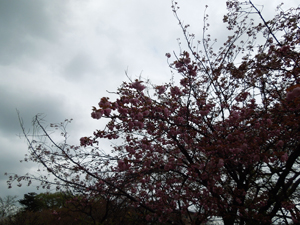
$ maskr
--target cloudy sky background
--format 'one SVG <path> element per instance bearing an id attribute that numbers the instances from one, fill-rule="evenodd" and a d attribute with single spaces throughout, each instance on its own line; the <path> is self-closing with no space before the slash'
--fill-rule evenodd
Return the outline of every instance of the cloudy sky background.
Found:
<path id="1" fill-rule="evenodd" d="M 21 199 L 26 192 L 37 191 L 35 187 L 18 187 L 14 185 L 12 189 L 7 189 L 5 172 L 23 174 L 36 171 L 37 166 L 32 163 L 20 163 L 27 151 L 27 146 L 25 140 L 18 137 L 21 132 L 16 111 L 18 109 L 23 120 L 26 128 L 30 128 L 32 117 L 39 113 L 44 113 L 48 122 L 60 122 L 67 118 L 74 118 L 73 122 L 68 128 L 71 144 L 79 144 L 79 137 L 90 135 L 97 128 L 104 125 L 99 121 L 93 120 L 90 116 L 92 106 L 97 104 L 100 98 L 104 96 L 112 96 L 105 91 L 115 91 L 122 81 L 129 81 L 124 72 L 127 70 L 129 76 L 134 79 L 140 76 L 151 81 L 156 84 L 169 81 L 171 74 L 166 60 L 165 53 L 174 51 L 178 53 L 179 49 L 176 38 L 182 38 L 182 32 L 172 12 L 170 0 L 55 0 L 48 1 L 22 0 L 0 0 L 0 179 L 0 198 L 9 195 L 18 195 Z M 209 5 L 207 12 L 210 16 L 210 32 L 212 36 L 221 39 L 226 37 L 226 31 L 222 22 L 222 16 L 226 11 L 225 0 L 177 0 L 181 8 L 179 15 L 185 23 L 191 24 L 191 30 L 199 35 L 202 31 L 204 6 Z M 253 0 L 254 3 L 265 5 L 263 14 L 267 19 L 273 17 L 276 6 L 281 1 Z M 283 9 L 298 5 L 298 0 L 286 0 Z M 109 146 L 104 146 L 105 150 L 109 151 Z"/>

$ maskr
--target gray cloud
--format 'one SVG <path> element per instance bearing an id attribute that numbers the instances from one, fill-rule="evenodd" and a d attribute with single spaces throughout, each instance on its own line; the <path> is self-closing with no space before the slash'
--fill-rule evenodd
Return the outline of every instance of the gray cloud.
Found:
<path id="1" fill-rule="evenodd" d="M 67 65 L 66 64 L 64 75 L 70 80 L 75 81 L 73 80 L 78 81 L 78 79 L 88 75 L 92 73 L 95 73 L 97 68 L 96 68 L 92 58 L 88 54 L 84 53 L 79 53 L 73 57 Z"/>
<path id="2" fill-rule="evenodd" d="M 64 18 L 62 13 L 65 9 L 64 4 L 55 0 L 48 4 L 48 2 L 30 0 L 26 1 L 10 0 L 11 1 L 1 0 L 0 5 L 0 64 L 5 65 L 15 62 L 22 57 L 32 56 L 38 54 L 40 45 L 44 42 L 51 42 L 56 39 L 59 31 L 58 28 L 62 26 L 61 22 Z"/>
<path id="3" fill-rule="evenodd" d="M 40 113 L 44 113 L 48 115 L 50 121 L 53 120 L 63 120 L 65 115 L 65 104 L 64 99 L 62 96 L 55 94 L 47 94 L 43 93 L 37 94 L 30 92 L 26 93 L 24 89 L 12 90 L 8 87 L 0 86 L 0 103 L 1 108 L 0 115 L 0 123 L 1 125 L 0 130 L 5 131 L 6 136 L 7 135 L 19 133 L 20 127 L 17 116 L 16 110 L 19 110 L 21 114 L 25 121 L 29 121 L 35 114 Z"/>

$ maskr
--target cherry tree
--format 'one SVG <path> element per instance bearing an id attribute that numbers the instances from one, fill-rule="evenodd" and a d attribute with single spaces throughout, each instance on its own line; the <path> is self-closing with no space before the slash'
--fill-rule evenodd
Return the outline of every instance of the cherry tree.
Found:
<path id="1" fill-rule="evenodd" d="M 251 1 L 243 2 L 233 0 L 226 3 L 228 11 L 223 20 L 230 35 L 219 49 L 214 48 L 215 41 L 207 34 L 208 25 L 208 16 L 204 16 L 203 37 L 199 42 L 188 30 L 188 25 L 182 23 L 178 16 L 178 4 L 173 2 L 172 9 L 182 29 L 188 50 L 175 54 L 166 53 L 167 60 L 174 56 L 173 62 L 169 64 L 177 79 L 160 85 L 155 85 L 142 79 L 130 80 L 122 84 L 113 94 L 117 96 L 114 102 L 107 97 L 102 97 L 97 107 L 93 107 L 91 117 L 97 120 L 107 120 L 106 126 L 97 130 L 91 135 L 80 139 L 80 146 L 71 146 L 67 144 L 66 126 L 69 121 L 52 126 L 61 130 L 65 141 L 59 143 L 54 140 L 39 115 L 34 118 L 34 126 L 42 133 L 35 133 L 33 141 L 26 135 L 29 145 L 29 155 L 26 159 L 42 164 L 46 171 L 54 177 L 54 181 L 43 175 L 37 177 L 28 174 L 24 176 L 10 176 L 9 185 L 15 180 L 19 182 L 26 181 L 39 180 L 44 188 L 54 185 L 57 189 L 70 188 L 92 196 L 102 196 L 106 198 L 130 200 L 132 207 L 141 208 L 147 211 L 146 219 L 151 223 L 157 222 L 176 224 L 199 224 L 219 217 L 225 225 L 242 224 L 300 223 L 299 191 L 300 177 L 299 161 L 300 151 L 300 65 L 299 44 L 300 40 L 299 7 L 284 11 L 279 7 L 278 12 L 273 19 L 266 21 L 261 12 Z M 114 143 L 110 155 L 101 150 L 101 142 L 104 138 Z"/>

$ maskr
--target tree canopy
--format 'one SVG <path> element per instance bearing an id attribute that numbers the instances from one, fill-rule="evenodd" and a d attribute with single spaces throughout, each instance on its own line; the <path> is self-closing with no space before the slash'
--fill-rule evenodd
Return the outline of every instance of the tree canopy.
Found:
<path id="1" fill-rule="evenodd" d="M 299 53 L 300 31 L 300 21 L 299 7 L 284 11 L 278 8 L 278 13 L 270 20 L 265 20 L 261 12 L 251 1 L 243 2 L 232 0 L 226 2 L 228 11 L 223 20 L 230 34 L 219 50 L 214 47 L 215 42 L 208 33 L 208 17 L 204 16 L 203 38 L 197 42 L 195 35 L 189 33 L 187 25 L 182 23 L 177 14 L 179 8 L 174 1 L 171 7 L 182 29 L 188 48 L 178 54 L 165 54 L 168 59 L 175 58 L 169 65 L 177 79 L 157 86 L 143 79 L 130 80 L 122 84 L 114 94 L 118 97 L 113 101 L 108 97 L 102 97 L 97 107 L 93 107 L 91 117 L 97 120 L 108 119 L 106 126 L 97 130 L 90 136 L 82 137 L 79 146 L 68 145 L 66 127 L 68 120 L 60 124 L 53 124 L 54 128 L 61 129 L 65 142 L 55 143 L 39 115 L 34 118 L 34 126 L 39 129 L 32 140 L 26 135 L 29 145 L 30 154 L 27 159 L 42 164 L 47 171 L 55 177 L 54 181 L 43 175 L 38 177 L 28 174 L 24 176 L 11 176 L 8 183 L 39 180 L 44 188 L 54 185 L 57 189 L 70 188 L 92 196 L 117 199 L 128 199 L 133 208 L 142 208 L 148 212 L 145 218 L 151 223 L 156 221 L 173 224 L 199 224 L 215 218 L 221 218 L 225 225 L 242 224 L 300 223 L 299 191 L 300 175 L 299 159 L 300 153 L 300 57 Z M 101 149 L 102 139 L 112 140 L 112 153 L 108 154 Z"/>
<path id="2" fill-rule="evenodd" d="M 149 224 L 145 219 L 146 210 L 142 209 L 136 209 L 130 205 L 127 199 L 115 201 L 98 197 L 89 198 L 87 195 L 77 194 L 75 195 L 70 192 L 59 192 L 51 193 L 49 192 L 37 194 L 34 191 L 24 195 L 24 198 L 19 200 L 19 203 L 23 206 L 17 210 L 13 209 L 10 205 L 15 205 L 15 201 L 11 202 L 12 197 L 4 198 L 7 203 L 2 209 L 9 213 L 4 214 L 4 216 L 0 217 L 0 225 L 18 225 L 22 224 L 39 225 L 41 224 L 46 225 L 58 224 L 56 225 L 80 225 L 95 224 L 134 225 L 138 225 Z M 160 223 L 155 223 L 155 225 L 163 225 Z"/>
<path id="3" fill-rule="evenodd" d="M 11 195 L 4 197 L 5 198 L 0 197 L 0 224 L 4 221 L 8 219 L 9 220 L 11 216 L 15 214 L 18 211 L 17 200 L 16 201 L 17 196 L 10 196 Z"/>

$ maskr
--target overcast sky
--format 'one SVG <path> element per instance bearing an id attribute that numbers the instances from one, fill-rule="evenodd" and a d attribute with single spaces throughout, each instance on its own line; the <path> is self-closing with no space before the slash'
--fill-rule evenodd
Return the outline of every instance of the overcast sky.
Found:
<path id="1" fill-rule="evenodd" d="M 165 53 L 174 51 L 179 52 L 178 44 L 176 39 L 182 37 L 182 33 L 172 12 L 170 0 L 39 0 L 0 0 L 0 156 L 0 196 L 17 195 L 22 198 L 25 193 L 36 191 L 35 187 L 23 187 L 19 188 L 14 185 L 12 189 L 7 189 L 5 172 L 23 174 L 36 171 L 36 165 L 32 163 L 20 163 L 27 151 L 27 146 L 25 140 L 18 137 L 21 132 L 16 111 L 18 109 L 24 121 L 26 128 L 30 128 L 31 118 L 38 113 L 44 113 L 48 122 L 60 122 L 67 118 L 75 119 L 68 128 L 71 144 L 79 144 L 79 137 L 88 136 L 97 128 L 101 127 L 101 122 L 94 120 L 90 117 L 91 107 L 97 104 L 100 98 L 104 96 L 112 96 L 105 91 L 115 91 L 122 82 L 128 80 L 124 73 L 127 69 L 129 77 L 136 78 L 140 75 L 156 84 L 166 82 L 172 77 L 166 60 Z M 202 29 L 202 20 L 205 4 L 209 6 L 207 13 L 210 14 L 211 33 L 218 38 L 224 38 L 224 26 L 222 22 L 222 16 L 226 11 L 225 0 L 178 0 L 181 9 L 179 15 L 185 23 L 191 24 L 193 31 L 200 34 Z M 279 1 L 253 0 L 254 3 L 265 4 L 263 13 L 267 18 L 271 18 Z M 290 6 L 297 6 L 299 0 L 285 0 L 285 10 Z"/>

